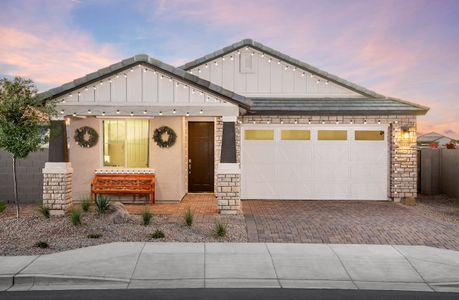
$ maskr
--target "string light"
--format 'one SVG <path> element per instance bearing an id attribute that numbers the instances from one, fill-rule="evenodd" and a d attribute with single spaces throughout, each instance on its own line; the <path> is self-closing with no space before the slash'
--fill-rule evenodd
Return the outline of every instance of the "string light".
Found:
<path id="1" fill-rule="evenodd" d="M 311 124 L 311 120 L 309 118 L 308 123 L 309 124 Z"/>
<path id="2" fill-rule="evenodd" d="M 253 124 L 256 124 L 256 121 L 253 121 Z"/>
<path id="3" fill-rule="evenodd" d="M 284 124 L 284 121 L 282 120 L 279 122 L 282 124 Z"/>
<path id="4" fill-rule="evenodd" d="M 92 114 L 91 110 L 89 108 L 88 113 L 88 114 Z"/>
<path id="5" fill-rule="evenodd" d="M 176 114 L 176 109 L 173 109 L 173 114 Z"/>
<path id="6" fill-rule="evenodd" d="M 159 111 L 159 115 L 162 116 L 163 115 L 162 111 Z"/>
<path id="7" fill-rule="evenodd" d="M 262 52 L 261 57 L 264 58 L 265 54 L 263 53 Z"/>
<path id="8" fill-rule="evenodd" d="M 70 94 L 69 97 L 73 97 L 73 94 Z"/>
<path id="9" fill-rule="evenodd" d="M 337 119 L 335 123 L 338 124 L 339 124 L 339 121 Z"/>
<path id="10" fill-rule="evenodd" d="M 326 79 L 325 84 L 328 85 L 329 83 L 328 79 L 327 81 Z"/>
<path id="11" fill-rule="evenodd" d="M 205 68 L 208 68 L 208 64 L 205 64 Z"/>
<path id="12" fill-rule="evenodd" d="M 60 113 L 63 114 L 64 114 L 64 110 L 61 110 Z"/>
<path id="13" fill-rule="evenodd" d="M 270 59 L 269 57 L 268 62 L 271 63 L 272 61 L 271 57 Z"/>
<path id="14" fill-rule="evenodd" d="M 103 82 L 100 82 L 101 87 L 103 84 Z"/>
<path id="15" fill-rule="evenodd" d="M 320 79 L 319 78 L 316 82 L 318 85 L 320 83 Z"/>
<path id="16" fill-rule="evenodd" d="M 253 52 L 252 51 L 251 56 L 254 56 L 255 54 L 255 52 Z"/>
<path id="17" fill-rule="evenodd" d="M 105 112 L 102 112 L 102 116 L 105 116 Z"/>
<path id="18" fill-rule="evenodd" d="M 93 89 L 96 90 L 96 86 L 93 86 Z"/>
<path id="19" fill-rule="evenodd" d="M 296 120 L 295 119 L 294 124 L 298 124 L 298 121 Z"/>
<path id="20" fill-rule="evenodd" d="M 143 114 L 147 114 L 147 110 L 144 110 Z"/>
<path id="21" fill-rule="evenodd" d="M 130 70 L 130 72 L 133 72 L 134 71 L 132 67 Z"/>
<path id="22" fill-rule="evenodd" d="M 74 118 L 75 116 L 76 118 L 76 113 L 75 112 L 72 114 Z"/>
<path id="23" fill-rule="evenodd" d="M 190 114 L 189 112 L 186 112 L 186 115 L 187 117 L 191 115 Z"/>
<path id="24" fill-rule="evenodd" d="M 224 57 L 222 57 L 222 61 L 225 61 L 227 59 Z"/>
<path id="25" fill-rule="evenodd" d="M 279 59 L 277 63 L 279 66 L 281 63 L 281 61 Z"/>
<path id="26" fill-rule="evenodd" d="M 132 112 L 131 111 L 130 116 L 133 116 L 135 114 Z"/>
<path id="27" fill-rule="evenodd" d="M 233 56 L 230 56 L 230 60 L 233 61 L 234 60 Z"/>
<path id="28" fill-rule="evenodd" d="M 325 121 L 320 122 L 323 124 L 325 124 Z"/>
<path id="29" fill-rule="evenodd" d="M 124 77 L 127 78 L 127 74 L 123 74 Z"/>
<path id="30" fill-rule="evenodd" d="M 350 120 L 350 124 L 352 125 L 353 124 L 353 120 Z"/>
<path id="31" fill-rule="evenodd" d="M 378 120 L 378 124 L 381 124 L 381 120 Z"/>
<path id="32" fill-rule="evenodd" d="M 65 97 L 61 102 L 62 103 L 66 103 Z"/>
<path id="33" fill-rule="evenodd" d="M 201 114 L 203 114 L 203 110 L 201 108 L 200 113 Z"/>
<path id="34" fill-rule="evenodd" d="M 198 69 L 198 73 L 201 73 L 201 69 Z"/>
<path id="35" fill-rule="evenodd" d="M 270 124 L 270 121 L 267 121 L 267 124 Z"/>
<path id="36" fill-rule="evenodd" d="M 117 109 L 116 114 L 120 114 L 120 110 L 118 110 Z"/>
<path id="37" fill-rule="evenodd" d="M 305 72 L 303 72 L 301 76 L 304 77 L 305 76 Z"/>
<path id="38" fill-rule="evenodd" d="M 215 66 L 218 66 L 218 62 L 216 61 L 214 62 Z"/>
<path id="39" fill-rule="evenodd" d="M 364 123 L 365 124 L 367 124 L 367 120 L 365 118 Z"/>
<path id="40" fill-rule="evenodd" d="M 86 86 L 85 91 L 88 91 L 88 87 L 87 88 Z"/>

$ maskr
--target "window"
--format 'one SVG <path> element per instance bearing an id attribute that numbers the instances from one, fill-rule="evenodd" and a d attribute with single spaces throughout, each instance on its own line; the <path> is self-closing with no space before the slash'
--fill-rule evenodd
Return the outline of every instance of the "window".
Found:
<path id="1" fill-rule="evenodd" d="M 274 138 L 274 131 L 272 130 L 245 130 L 244 133 L 245 133 L 244 136 L 245 140 L 273 140 Z"/>
<path id="2" fill-rule="evenodd" d="M 281 133 L 281 140 L 310 140 L 310 130 L 282 130 Z"/>
<path id="3" fill-rule="evenodd" d="M 366 141 L 383 141 L 384 139 L 384 131 L 376 130 L 356 130 L 355 133 L 355 140 Z"/>
<path id="4" fill-rule="evenodd" d="M 141 168 L 148 167 L 149 124 L 148 120 L 104 120 L 104 147 L 103 158 L 104 166 L 118 167 Z"/>
<path id="5" fill-rule="evenodd" d="M 347 140 L 347 131 L 345 130 L 318 130 L 318 140 Z"/>

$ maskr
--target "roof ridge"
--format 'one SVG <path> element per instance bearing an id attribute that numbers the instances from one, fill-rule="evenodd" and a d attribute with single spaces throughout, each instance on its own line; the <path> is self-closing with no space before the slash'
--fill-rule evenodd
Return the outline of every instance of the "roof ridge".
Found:
<path id="1" fill-rule="evenodd" d="M 334 83 L 354 91 L 365 96 L 376 98 L 384 98 L 399 102 L 416 107 L 426 112 L 430 109 L 426 106 L 425 106 L 412 102 L 393 97 L 389 97 L 368 89 L 330 73 L 315 67 L 307 63 L 294 58 L 279 51 L 269 47 L 261 43 L 249 38 L 247 38 L 215 51 L 187 63 L 178 67 L 186 71 L 196 66 L 207 62 L 233 51 L 237 50 L 246 46 L 251 46 L 258 50 L 269 54 L 270 56 L 287 61 L 289 63 L 298 67 L 306 69 L 309 72 L 325 78 Z"/>

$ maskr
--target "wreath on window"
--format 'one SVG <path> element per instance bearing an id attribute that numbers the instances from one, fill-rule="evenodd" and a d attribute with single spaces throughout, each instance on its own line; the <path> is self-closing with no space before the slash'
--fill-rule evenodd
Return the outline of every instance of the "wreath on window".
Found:
<path id="1" fill-rule="evenodd" d="M 75 132 L 74 139 L 77 144 L 84 148 L 90 148 L 96 145 L 98 141 L 98 134 L 95 129 L 92 128 L 87 126 L 86 126 L 76 129 Z"/>
<path id="2" fill-rule="evenodd" d="M 167 126 L 163 126 L 156 129 L 155 129 L 154 133 L 153 138 L 157 145 L 161 148 L 168 148 L 174 145 L 176 141 L 177 136 L 174 130 Z M 163 140 L 163 136 L 165 133 L 168 137 L 167 140 Z"/>

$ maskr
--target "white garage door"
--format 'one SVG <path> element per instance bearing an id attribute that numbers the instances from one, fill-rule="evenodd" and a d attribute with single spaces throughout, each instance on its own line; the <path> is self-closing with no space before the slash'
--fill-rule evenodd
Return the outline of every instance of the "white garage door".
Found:
<path id="1" fill-rule="evenodd" d="M 388 200 L 388 127 L 380 125 L 350 126 L 332 126 L 328 125 L 314 126 L 244 125 L 241 130 L 241 199 L 268 199 L 367 200 Z"/>

